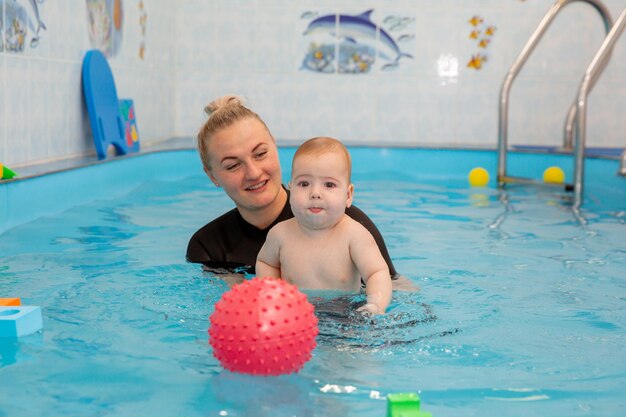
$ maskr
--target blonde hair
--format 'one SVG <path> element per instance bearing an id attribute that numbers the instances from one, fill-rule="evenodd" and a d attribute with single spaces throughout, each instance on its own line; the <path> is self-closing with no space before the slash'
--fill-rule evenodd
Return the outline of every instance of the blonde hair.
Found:
<path id="1" fill-rule="evenodd" d="M 327 153 L 333 153 L 338 152 L 344 156 L 348 172 L 348 182 L 351 183 L 351 157 L 349 152 L 342 142 L 336 139 L 328 137 L 315 137 L 306 141 L 299 146 L 294 155 L 292 162 L 292 173 L 293 171 L 293 164 L 298 157 L 307 155 L 308 156 L 318 156 Z"/>
<path id="2" fill-rule="evenodd" d="M 215 99 L 204 108 L 204 112 L 208 115 L 208 119 L 199 130 L 197 137 L 198 151 L 204 167 L 207 171 L 211 171 L 209 146 L 210 140 L 214 134 L 223 129 L 227 128 L 244 119 L 251 118 L 258 120 L 271 135 L 267 126 L 257 113 L 245 106 L 245 100 L 241 97 L 234 95 L 227 95 Z"/>

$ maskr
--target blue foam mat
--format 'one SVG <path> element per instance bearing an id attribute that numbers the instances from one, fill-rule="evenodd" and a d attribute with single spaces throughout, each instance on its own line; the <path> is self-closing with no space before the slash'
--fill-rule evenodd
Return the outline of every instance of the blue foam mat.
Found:
<path id="1" fill-rule="evenodd" d="M 121 117 L 117 93 L 112 73 L 105 56 L 98 50 L 90 50 L 85 55 L 82 68 L 82 77 L 83 89 L 98 158 L 102 159 L 106 158 L 108 146 L 113 145 L 118 153 L 122 155 L 127 154 L 129 150 L 126 142 L 124 124 Z"/>

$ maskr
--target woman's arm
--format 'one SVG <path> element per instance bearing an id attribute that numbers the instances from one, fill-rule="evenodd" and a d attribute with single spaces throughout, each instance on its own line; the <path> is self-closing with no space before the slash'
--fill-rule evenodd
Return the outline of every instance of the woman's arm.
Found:
<path id="1" fill-rule="evenodd" d="M 223 268 L 214 268 L 203 266 L 203 271 L 210 274 L 214 277 L 219 279 L 226 283 L 230 287 L 236 284 L 242 283 L 245 279 L 245 275 L 242 273 L 235 273 L 230 271 Z"/>
<path id="2" fill-rule="evenodd" d="M 384 260 L 388 267 L 389 273 L 392 279 L 395 279 L 401 275 L 396 270 L 392 262 L 384 240 L 381 233 L 371 219 L 361 210 L 353 205 L 346 209 L 346 214 L 353 219 L 365 227 L 371 234 Z"/>
<path id="3" fill-rule="evenodd" d="M 392 282 L 393 290 L 406 291 L 410 292 L 419 291 L 419 287 L 411 282 L 409 279 L 397 272 L 392 262 L 384 240 L 379 230 L 370 218 L 361 210 L 354 206 L 352 206 L 346 209 L 346 214 L 364 226 L 370 233 L 374 239 L 388 267 Z"/>

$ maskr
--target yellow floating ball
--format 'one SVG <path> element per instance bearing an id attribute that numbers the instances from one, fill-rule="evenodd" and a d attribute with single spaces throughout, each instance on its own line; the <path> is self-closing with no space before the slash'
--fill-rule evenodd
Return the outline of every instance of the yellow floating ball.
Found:
<path id="1" fill-rule="evenodd" d="M 565 179 L 565 174 L 561 168 L 555 166 L 551 166 L 544 171 L 543 176 L 543 181 L 547 183 L 555 183 L 559 184 L 564 183 Z"/>
<path id="2" fill-rule="evenodd" d="M 478 167 L 471 170 L 468 176 L 468 180 L 470 185 L 474 187 L 483 187 L 487 185 L 489 181 L 489 174 L 487 170 L 481 167 Z"/>

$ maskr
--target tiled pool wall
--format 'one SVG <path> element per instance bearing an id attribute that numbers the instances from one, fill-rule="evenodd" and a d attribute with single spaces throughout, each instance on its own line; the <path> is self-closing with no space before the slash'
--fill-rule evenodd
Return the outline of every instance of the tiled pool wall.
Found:
<path id="1" fill-rule="evenodd" d="M 277 139 L 292 142 L 320 135 L 333 135 L 349 143 L 412 146 L 495 146 L 497 135 L 497 107 L 500 87 L 508 68 L 553 2 L 549 0 L 465 0 L 329 1 L 245 0 L 184 1 L 152 0 L 116 2 L 103 0 L 63 0 L 39 2 L 0 1 L 4 17 L 0 49 L 0 162 L 14 167 L 95 153 L 81 90 L 81 62 L 86 51 L 95 47 L 108 54 L 120 98 L 134 99 L 140 138 L 145 145 L 173 137 L 193 136 L 204 119 L 202 108 L 214 97 L 229 93 L 240 93 L 267 122 Z M 565 117 L 587 65 L 604 38 L 604 28 L 598 12 L 584 2 L 574 2 L 561 11 L 513 85 L 510 101 L 510 139 L 512 144 L 559 145 Z M 619 39 L 608 67 L 589 98 L 588 119 L 588 146 L 623 147 L 626 139 L 626 41 Z M 614 19 L 626 5 L 623 0 L 603 0 Z M 26 22 L 35 20 L 37 13 L 47 29 L 34 33 Z M 12 35 L 14 16 L 22 16 L 22 38 Z M 347 17 L 361 15 L 360 27 L 350 27 Z M 346 34 L 341 40 L 331 35 L 337 32 Z M 355 32 L 361 37 L 345 42 Z M 111 30 L 106 37 L 99 30 Z"/>
<path id="2" fill-rule="evenodd" d="M 196 151 L 191 149 L 140 154 L 92 164 L 73 169 L 66 169 L 44 175 L 36 175 L 30 178 L 0 182 L 0 234 L 11 228 L 43 216 L 52 215 L 80 204 L 84 204 L 99 199 L 114 199 L 126 195 L 147 181 L 176 181 L 204 174 Z M 495 151 L 481 150 L 466 150 L 377 148 L 351 147 L 350 151 L 353 159 L 353 179 L 358 184 L 360 176 L 388 179 L 401 177 L 417 181 L 436 178 L 468 188 L 467 176 L 472 168 L 483 167 L 491 173 L 489 187 L 495 187 L 495 179 L 497 155 Z M 587 158 L 585 166 L 585 186 L 588 194 L 609 194 L 618 207 L 623 207 L 626 200 L 626 179 L 616 175 L 618 161 L 614 159 Z M 563 168 L 567 182 L 572 182 L 573 158 L 568 155 L 513 152 L 508 156 L 509 172 L 514 175 L 540 179 L 544 170 L 552 165 Z M 291 161 L 296 147 L 282 147 L 280 153 L 284 183 L 289 180 Z M 214 187 L 207 178 L 206 187 Z"/>

